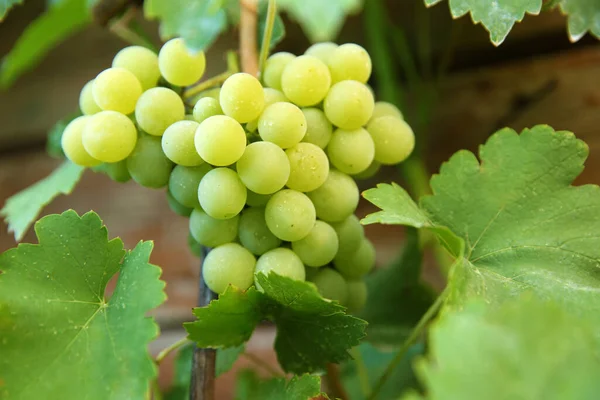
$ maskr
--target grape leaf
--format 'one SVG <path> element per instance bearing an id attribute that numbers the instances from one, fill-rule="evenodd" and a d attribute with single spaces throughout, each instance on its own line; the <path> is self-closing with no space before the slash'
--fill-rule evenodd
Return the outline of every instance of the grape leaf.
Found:
<path id="1" fill-rule="evenodd" d="M 0 329 L 3 333 L 0 343 L 0 375 L 4 383 L 0 387 L 0 398 L 28 399 L 39 398 L 40 394 L 49 399 L 81 399 L 84 393 L 89 400 L 123 399 L 144 399 L 150 382 L 156 375 L 156 367 L 148 352 L 148 343 L 158 335 L 158 326 L 145 314 L 165 301 L 164 284 L 159 278 L 161 270 L 148 261 L 153 246 L 151 242 L 140 242 L 132 252 L 125 252 L 120 239 L 108 240 L 106 230 L 97 214 L 90 212 L 81 217 L 71 210 L 59 215 L 50 215 L 36 222 L 35 230 L 40 244 L 22 244 L 0 255 Z M 107 301 L 105 294 L 106 284 L 118 272 L 119 276 L 113 295 Z"/>
<path id="2" fill-rule="evenodd" d="M 4 57 L 0 66 L 0 88 L 6 88 L 10 85 L 22 74 L 37 64 L 54 46 L 82 29 L 92 21 L 85 1 L 77 0 L 66 0 L 48 9 L 39 17 L 30 24 L 19 38 L 10 52 Z"/>
<path id="3" fill-rule="evenodd" d="M 144 4 L 144 14 L 147 19 L 160 19 L 160 36 L 164 41 L 176 36 L 184 39 L 187 47 L 194 51 L 202 51 L 208 48 L 227 27 L 227 16 L 223 4 L 223 0 L 146 0 Z"/>
<path id="4" fill-rule="evenodd" d="M 174 365 L 174 373 L 173 380 L 169 389 L 166 393 L 164 397 L 165 400 L 185 400 L 189 399 L 190 382 L 191 378 L 192 364 L 192 360 L 195 347 L 194 343 L 189 343 L 178 350 Z"/>
<path id="5" fill-rule="evenodd" d="M 265 293 L 252 288 L 244 292 L 232 287 L 206 307 L 193 309 L 198 320 L 184 324 L 190 339 L 196 341 L 200 347 L 220 348 L 238 346 L 248 340 L 257 324 L 265 318 L 275 322 L 278 332 L 275 344 L 279 362 L 285 371 L 296 373 L 312 372 L 320 370 L 329 362 L 339 363 L 349 358 L 348 349 L 358 344 L 365 335 L 366 321 L 344 314 L 344 308 L 337 303 L 324 300 L 318 293 L 314 285 L 280 276 L 271 272 L 268 277 L 262 274 L 257 278 Z"/>
<path id="6" fill-rule="evenodd" d="M 306 400 L 318 396 L 321 392 L 321 381 L 318 376 L 312 375 L 293 376 L 288 382 L 283 378 L 274 378 L 266 380 L 261 380 L 253 370 L 244 370 L 238 376 L 236 388 L 236 399 L 251 400 Z"/>
<path id="7" fill-rule="evenodd" d="M 13 7 L 18 4 L 23 4 L 23 0 L 0 0 L 0 22 L 2 22 L 9 10 Z"/>
<path id="8" fill-rule="evenodd" d="M 534 291 L 541 297 L 554 299 L 568 311 L 583 318 L 590 318 L 600 325 L 600 263 L 600 212 L 600 190 L 596 185 L 573 186 L 569 185 L 581 171 L 588 152 L 587 146 L 570 132 L 555 131 L 548 126 L 542 125 L 523 131 L 520 135 L 510 129 L 503 129 L 492 136 L 480 149 L 481 165 L 472 152 L 460 151 L 441 167 L 440 174 L 432 177 L 431 184 L 434 195 L 422 197 L 420 214 L 426 215 L 429 220 L 425 225 L 437 228 L 447 227 L 466 244 L 465 250 L 455 253 L 457 260 L 451 271 L 446 308 L 461 308 L 469 298 L 480 297 L 491 303 L 499 303 L 522 292 Z M 381 222 L 389 214 L 392 222 L 398 221 L 397 215 L 410 212 L 411 208 L 406 205 L 385 210 L 377 219 Z M 394 196 L 389 184 L 377 187 L 364 193 L 367 200 L 382 196 L 383 186 L 388 196 Z M 363 222 L 376 222 L 370 217 Z"/>
<path id="9" fill-rule="evenodd" d="M 504 304 L 499 308 L 494 308 L 482 303 L 468 304 L 463 311 L 447 314 L 432 327 L 429 334 L 431 354 L 417 365 L 418 374 L 427 388 L 429 400 L 441 400 L 452 399 L 471 400 L 538 399 L 542 400 L 595 399 L 600 391 L 600 381 L 597 374 L 600 369 L 600 359 L 594 340 L 591 328 L 583 321 L 555 304 L 541 301 L 534 296 L 523 296 Z"/>
<path id="10" fill-rule="evenodd" d="M 14 232 L 15 240 L 20 241 L 27 231 L 29 227 L 35 220 L 43 208 L 51 202 L 56 197 L 61 194 L 70 194 L 81 177 L 84 170 L 84 168 L 67 161 L 54 171 L 47 177 L 18 193 L 8 198 L 4 206 L 0 211 L 0 215 L 4 218 L 9 227 L 9 231 Z"/>
<path id="11" fill-rule="evenodd" d="M 561 11 L 568 16 L 568 31 L 570 39 L 574 42 L 582 38 L 588 31 L 597 38 L 600 38 L 600 2 L 593 0 L 561 0 L 560 5 Z"/>
<path id="12" fill-rule="evenodd" d="M 216 375 L 217 377 L 229 371 L 233 366 L 236 361 L 239 357 L 245 350 L 245 345 L 241 345 L 236 347 L 221 349 L 217 350 L 216 359 Z"/>
<path id="13" fill-rule="evenodd" d="M 516 22 L 521 22 L 526 13 L 536 15 L 540 13 L 542 5 L 542 0 L 498 0 L 492 1 L 470 0 L 448 0 L 451 13 L 454 18 L 459 18 L 470 12 L 472 20 L 475 24 L 481 23 L 490 34 L 490 39 L 493 44 L 497 46 L 502 43 Z M 441 0 L 425 0 L 426 6 L 431 6 L 441 2 Z"/>

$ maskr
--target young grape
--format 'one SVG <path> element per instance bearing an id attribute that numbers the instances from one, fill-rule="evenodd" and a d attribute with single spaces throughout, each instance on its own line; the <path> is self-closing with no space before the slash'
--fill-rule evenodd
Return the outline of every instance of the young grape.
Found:
<path id="1" fill-rule="evenodd" d="M 372 177 L 378 173 L 381 168 L 382 164 L 379 162 L 375 160 L 374 159 L 367 169 L 361 172 L 356 174 L 352 174 L 353 178 L 357 180 L 365 180 Z"/>
<path id="2" fill-rule="evenodd" d="M 195 146 L 195 136 L 197 128 L 200 125 L 194 121 L 183 120 L 174 123 L 167 128 L 164 133 L 161 141 L 163 150 L 166 156 L 172 161 L 177 164 L 185 166 L 198 166 L 204 162 L 197 152 Z"/>
<path id="3" fill-rule="evenodd" d="M 212 116 L 217 115 L 223 115 L 223 111 L 218 100 L 211 97 L 203 97 L 197 101 L 193 109 L 193 116 L 196 121 L 200 123 Z"/>
<path id="4" fill-rule="evenodd" d="M 329 171 L 329 161 L 324 151 L 319 147 L 310 143 L 300 143 L 286 150 L 285 153 L 289 161 L 290 171 L 286 186 L 297 191 L 306 192 L 314 190 L 321 186 L 326 181 Z"/>
<path id="5" fill-rule="evenodd" d="M 265 217 L 267 225 L 273 234 L 282 240 L 289 241 L 296 241 L 301 239 L 308 235 L 316 222 L 316 214 L 314 205 L 306 195 L 300 192 L 289 189 L 285 189 L 274 194 L 268 202 L 266 206 Z"/>
<path id="6" fill-rule="evenodd" d="M 343 172 L 349 174 L 356 174 L 365 171 L 371 164 L 374 158 L 375 152 L 375 146 L 372 138 L 366 130 L 362 128 L 352 130 L 337 129 L 333 134 L 327 148 L 327 152 L 330 160 L 334 167 Z"/>
<path id="7" fill-rule="evenodd" d="M 85 126 L 90 117 L 86 116 L 81 116 L 72 120 L 65 128 L 61 140 L 61 145 L 66 157 L 74 163 L 81 166 L 90 167 L 98 165 L 102 162 L 94 158 L 87 152 L 83 145 L 82 137 Z"/>
<path id="8" fill-rule="evenodd" d="M 135 117 L 137 122 L 141 129 L 151 135 L 157 136 L 161 136 L 168 127 L 176 122 L 184 119 L 185 113 L 185 108 L 183 102 L 177 93 L 170 89 L 161 87 L 157 87 L 145 91 L 140 97 L 135 108 Z"/>
<path id="9" fill-rule="evenodd" d="M 195 146 L 198 153 L 202 159 L 211 164 L 217 166 L 225 166 L 233 164 L 241 158 L 246 148 L 246 136 L 243 128 L 238 122 L 229 116 L 221 115 L 217 115 L 208 118 L 201 123 L 198 127 L 195 136 Z"/>
<path id="10" fill-rule="evenodd" d="M 281 240 L 274 235 L 268 228 L 266 224 L 264 207 L 251 207 L 244 210 L 241 214 L 238 233 L 240 242 L 242 245 L 256 255 L 261 255 L 268 251 L 280 246 Z"/>
<path id="11" fill-rule="evenodd" d="M 335 257 L 333 263 L 335 267 L 345 278 L 353 280 L 359 279 L 372 270 L 375 265 L 375 261 L 376 255 L 374 245 L 366 238 L 361 241 L 360 245 L 347 253 L 338 251 L 338 253 Z"/>
<path id="12" fill-rule="evenodd" d="M 339 241 L 336 232 L 332 226 L 322 221 L 317 220 L 313 227 L 307 236 L 300 240 L 292 242 L 292 249 L 300 258 L 304 264 L 310 267 L 320 267 L 325 265 L 332 261 L 338 251 Z"/>
<path id="13" fill-rule="evenodd" d="M 348 286 L 343 276 L 338 272 L 330 268 L 321 268 L 313 278 L 311 281 L 316 285 L 317 289 L 322 296 L 327 299 L 337 301 L 343 305 L 347 303 L 348 297 Z"/>
<path id="14" fill-rule="evenodd" d="M 246 203 L 248 206 L 255 207 L 265 206 L 268 202 L 272 195 L 273 194 L 271 194 L 266 195 L 258 194 L 250 190 L 247 190 L 247 199 Z"/>
<path id="15" fill-rule="evenodd" d="M 301 142 L 306 142 L 314 144 L 318 146 L 322 149 L 326 148 L 331 138 L 333 130 L 332 123 L 328 120 L 323 111 L 317 108 L 303 108 L 302 111 L 305 117 L 307 124 L 307 128 L 306 133 Z"/>
<path id="16" fill-rule="evenodd" d="M 163 153 L 160 138 L 155 137 L 148 135 L 141 135 L 138 140 L 134 150 L 127 159 L 127 169 L 133 180 L 142 186 L 152 188 L 161 188 L 167 185 L 174 165 Z"/>
<path id="17" fill-rule="evenodd" d="M 202 267 L 202 275 L 207 286 L 214 292 L 221 294 L 231 285 L 239 289 L 244 290 L 248 289 L 253 284 L 256 259 L 247 249 L 236 243 L 227 243 L 211 250 L 204 259 Z"/>
<path id="18" fill-rule="evenodd" d="M 329 42 L 319 42 L 321 43 L 316 43 L 312 45 L 306 50 L 304 54 L 315 57 L 321 60 L 323 63 L 328 64 L 329 60 L 333 53 L 338 47 L 337 43 Z"/>
<path id="19" fill-rule="evenodd" d="M 119 68 L 123 68 L 128 70 L 136 76 L 140 83 L 143 91 L 155 87 L 160 77 L 160 72 L 158 62 L 158 57 L 153 51 L 141 46 L 129 46 L 119 51 L 114 58 L 112 63 L 112 67 Z"/>
<path id="20" fill-rule="evenodd" d="M 258 194 L 270 194 L 276 192 L 284 187 L 290 175 L 290 164 L 285 152 L 279 147 L 271 142 L 259 142 L 248 144 L 242 156 L 237 162 L 236 169 L 242 181 L 247 188 Z"/>
<path id="21" fill-rule="evenodd" d="M 302 111 L 296 106 L 290 103 L 282 102 L 277 102 L 268 106 L 261 115 L 258 121 L 258 131 L 263 141 L 271 142 L 285 149 L 293 146 L 300 142 L 306 133 L 307 127 L 306 119 Z"/>
<path id="22" fill-rule="evenodd" d="M 95 102 L 101 109 L 115 111 L 125 114 L 129 114 L 134 111 L 138 100 L 142 93 L 142 87 L 136 76 L 128 70 L 123 68 L 109 68 L 100 73 L 93 81 L 92 90 L 93 97 Z"/>
<path id="23" fill-rule="evenodd" d="M 354 180 L 349 176 L 336 170 L 330 170 L 328 177 L 324 184 L 314 191 L 306 193 L 316 208 L 316 214 L 318 218 L 327 222 L 337 222 L 342 221 L 354 213 L 357 207 L 359 199 L 359 190 Z"/>
<path id="24" fill-rule="evenodd" d="M 272 55 L 268 58 L 266 62 L 262 79 L 267 87 L 273 88 L 281 91 L 281 77 L 284 69 L 290 62 L 296 58 L 296 56 L 288 52 L 279 52 Z"/>
<path id="25" fill-rule="evenodd" d="M 298 106 L 305 107 L 316 105 L 324 99 L 328 92 L 331 84 L 331 76 L 328 68 L 322 61 L 315 57 L 304 55 L 296 58 L 290 61 L 285 68 L 282 74 L 281 83 L 282 90 L 286 97 Z"/>
<path id="26" fill-rule="evenodd" d="M 346 80 L 354 80 L 362 83 L 366 83 L 371 75 L 372 67 L 371 59 L 367 51 L 362 47 L 356 44 L 348 43 L 339 46 L 331 52 L 327 60 L 327 64 L 331 72 L 332 82 L 335 83 Z"/>
<path id="27" fill-rule="evenodd" d="M 380 117 L 387 116 L 392 116 L 400 119 L 404 119 L 402 112 L 393 104 L 388 102 L 383 101 L 375 102 L 372 116 L 370 122 Z"/>
<path id="28" fill-rule="evenodd" d="M 82 137 L 83 145 L 86 151 L 94 158 L 104 162 L 115 162 L 120 161 L 128 157 L 135 147 L 137 140 L 137 131 L 132 121 L 126 116 L 120 113 L 113 111 L 103 111 L 89 117 L 84 127 Z"/>
<path id="29" fill-rule="evenodd" d="M 178 202 L 168 190 L 167 193 L 167 201 L 170 209 L 177 214 L 184 217 L 189 217 L 194 209 L 192 208 L 187 207 Z"/>
<path id="30" fill-rule="evenodd" d="M 367 301 L 368 291 L 366 283 L 362 280 L 351 280 L 346 282 L 348 290 L 348 298 L 346 304 L 350 312 L 354 313 L 358 313 L 362 311 Z"/>
<path id="31" fill-rule="evenodd" d="M 201 166 L 195 167 L 176 166 L 171 173 L 169 180 L 169 191 L 178 202 L 187 207 L 194 208 L 199 207 L 198 190 L 201 180 L 212 168 L 207 164 L 202 164 Z"/>
<path id="32" fill-rule="evenodd" d="M 386 165 L 393 165 L 401 162 L 408 158 L 414 149 L 415 141 L 414 133 L 409 125 L 403 120 L 393 116 L 384 116 L 372 120 L 367 127 L 367 130 L 370 134 L 374 142 L 375 148 L 375 160 Z"/>
<path id="33" fill-rule="evenodd" d="M 215 168 L 208 172 L 201 180 L 198 190 L 199 203 L 203 210 L 213 218 L 224 219 L 232 218 L 241 212 L 245 204 L 247 195 L 246 188 L 235 171 L 228 168 Z"/>
<path id="34" fill-rule="evenodd" d="M 121 183 L 127 182 L 132 179 L 127 168 L 127 164 L 126 159 L 118 162 L 112 163 L 105 163 L 103 166 L 103 171 L 114 181 Z"/>
<path id="35" fill-rule="evenodd" d="M 80 93 L 79 101 L 79 105 L 81 112 L 85 115 L 92 115 L 102 111 L 102 110 L 95 101 L 93 95 L 93 85 L 94 81 L 92 80 L 84 85 Z"/>
<path id="36" fill-rule="evenodd" d="M 205 55 L 203 51 L 192 52 L 186 46 L 183 38 L 176 38 L 170 40 L 163 45 L 158 56 L 158 60 L 160 72 L 165 79 L 170 83 L 177 86 L 186 86 L 191 85 L 199 80 L 203 75 L 205 71 L 206 63 Z"/>
<path id="37" fill-rule="evenodd" d="M 282 276 L 301 281 L 305 281 L 305 270 L 301 260 L 291 249 L 281 247 L 269 251 L 260 256 L 256 263 L 255 272 L 255 284 L 258 289 L 262 291 L 262 288 L 256 277 L 260 274 L 268 275 L 272 271 Z"/>
<path id="38" fill-rule="evenodd" d="M 209 247 L 216 247 L 234 241 L 237 236 L 238 230 L 239 216 L 227 219 L 217 219 L 213 218 L 200 209 L 194 209 L 190 215 L 189 228 L 192 236 L 199 244 Z"/>
<path id="39" fill-rule="evenodd" d="M 237 73 L 226 79 L 221 88 L 220 95 L 220 105 L 225 114 L 241 123 L 249 122 L 259 117 L 264 108 L 264 94 L 263 89 L 259 81 L 252 75 L 245 73 Z"/>
<path id="40" fill-rule="evenodd" d="M 353 214 L 339 222 L 334 222 L 330 223 L 333 228 L 336 232 L 339 240 L 339 244 L 338 253 L 343 254 L 349 254 L 356 250 L 359 247 L 365 236 L 364 232 L 364 228 L 357 216 Z"/>
<path id="41" fill-rule="evenodd" d="M 340 128 L 348 130 L 354 130 L 360 128 L 368 122 L 372 115 L 374 107 L 374 100 L 373 95 L 366 85 L 356 81 L 351 80 L 347 80 L 336 83 L 332 86 L 325 99 L 324 104 L 324 111 L 328 119 L 335 125 Z"/>

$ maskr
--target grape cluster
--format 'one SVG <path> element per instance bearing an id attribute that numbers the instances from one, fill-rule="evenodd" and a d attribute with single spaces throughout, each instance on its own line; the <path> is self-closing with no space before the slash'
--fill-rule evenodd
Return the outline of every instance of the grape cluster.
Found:
<path id="1" fill-rule="evenodd" d="M 205 71 L 205 53 L 190 53 L 180 38 L 165 43 L 158 55 L 147 49 L 135 46 L 125 48 L 116 55 L 113 65 L 84 86 L 80 96 L 80 107 L 83 114 L 66 127 L 62 139 L 63 152 L 75 164 L 102 169 L 115 180 L 122 182 L 132 179 L 143 186 L 153 188 L 168 187 L 168 201 L 173 211 L 190 218 L 190 233 L 196 243 L 212 248 L 203 263 L 203 276 L 210 289 L 221 294 L 230 284 L 244 290 L 259 283 L 254 280 L 257 273 L 271 271 L 298 280 L 310 280 L 325 298 L 336 300 L 354 311 L 359 310 L 366 300 L 366 287 L 362 279 L 375 265 L 375 250 L 354 213 L 359 202 L 359 191 L 355 180 L 373 176 L 382 165 L 398 164 L 409 156 L 414 146 L 414 134 L 395 105 L 376 101 L 367 83 L 371 73 L 371 61 L 367 51 L 355 44 L 322 43 L 311 46 L 301 57 L 285 52 L 273 54 L 267 61 L 261 81 L 246 73 L 234 73 L 219 87 L 200 93 L 188 108 L 175 88 L 195 84 Z"/>

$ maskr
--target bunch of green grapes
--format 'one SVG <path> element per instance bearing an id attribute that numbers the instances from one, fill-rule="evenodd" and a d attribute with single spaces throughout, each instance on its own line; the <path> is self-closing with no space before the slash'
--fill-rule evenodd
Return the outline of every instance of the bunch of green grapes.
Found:
<path id="1" fill-rule="evenodd" d="M 110 67 L 84 86 L 80 98 L 81 116 L 70 123 L 63 134 L 62 143 L 65 154 L 74 163 L 91 167 L 98 166 L 114 179 L 123 182 L 131 179 L 144 186 L 154 188 L 166 187 L 169 204 L 176 213 L 189 217 L 191 238 L 194 243 L 211 248 L 203 263 L 203 277 L 209 289 L 222 294 L 230 284 L 244 290 L 254 285 L 260 290 L 256 274 L 272 271 L 297 280 L 313 282 L 323 297 L 337 301 L 356 313 L 365 304 L 367 293 L 363 278 L 375 266 L 375 250 L 354 213 L 359 201 L 359 190 L 355 180 L 373 176 L 382 165 L 398 164 L 409 156 L 414 146 L 414 134 L 395 105 L 376 101 L 367 83 L 371 73 L 371 61 L 367 51 L 355 44 L 320 43 L 312 46 L 301 56 L 280 52 L 268 58 L 261 81 L 246 73 L 234 73 L 219 86 L 197 95 L 187 114 L 182 96 L 171 88 L 195 84 L 205 71 L 205 54 L 189 52 L 181 39 L 173 39 L 164 45 L 158 55 L 141 47 L 128 47 L 118 53 Z"/>

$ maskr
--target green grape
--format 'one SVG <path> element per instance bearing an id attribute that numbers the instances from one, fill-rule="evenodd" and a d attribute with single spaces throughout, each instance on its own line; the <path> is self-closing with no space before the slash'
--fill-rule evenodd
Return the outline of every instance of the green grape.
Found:
<path id="1" fill-rule="evenodd" d="M 211 164 L 217 166 L 225 166 L 233 164 L 241 158 L 246 148 L 246 137 L 244 129 L 237 121 L 230 117 L 222 115 L 217 115 L 208 118 L 201 123 L 196 131 L 195 140 L 195 144 L 196 150 L 202 159 Z"/>
<path id="2" fill-rule="evenodd" d="M 227 243 L 212 249 L 205 258 L 202 265 L 202 272 L 204 280 L 209 289 L 221 295 L 231 285 L 241 290 L 246 290 L 252 285 L 254 278 L 254 273 L 256 262 L 255 257 L 247 250 L 237 243 Z"/>
<path id="3" fill-rule="evenodd" d="M 291 189 L 303 192 L 311 191 L 316 189 L 326 181 L 329 171 L 329 162 L 326 154 L 321 148 L 311 143 L 300 143 L 286 150 L 285 153 L 289 161 L 290 173 L 286 185 Z"/>
<path id="4" fill-rule="evenodd" d="M 340 128 L 348 130 L 354 130 L 360 128 L 368 122 L 373 112 L 374 106 L 374 99 L 370 90 L 363 84 L 356 81 L 347 80 L 336 83 L 331 88 L 324 102 L 324 110 L 327 117 L 333 124 Z"/>
<path id="5" fill-rule="evenodd" d="M 288 99 L 299 106 L 304 107 L 316 105 L 324 99 L 328 92 L 331 84 L 331 78 L 329 70 L 325 64 L 316 57 L 303 55 L 296 58 L 288 63 L 283 72 L 281 82 L 283 92 Z"/>
<path id="6" fill-rule="evenodd" d="M 177 214 L 184 217 L 189 217 L 194 209 L 192 208 L 187 207 L 178 202 L 173 196 L 170 191 L 167 191 L 167 201 L 170 209 Z"/>
<path id="7" fill-rule="evenodd" d="M 353 174 L 353 177 L 358 180 L 364 180 L 372 177 L 379 172 L 379 171 L 381 167 L 381 163 L 375 160 L 373 160 L 367 169 L 357 174 Z"/>
<path id="8" fill-rule="evenodd" d="M 200 204 L 203 210 L 213 218 L 222 219 L 227 219 L 236 216 L 244 207 L 246 201 L 247 193 L 246 188 L 235 171 L 228 168 L 215 168 L 207 173 L 201 180 L 198 190 L 198 195 Z"/>
<path id="9" fill-rule="evenodd" d="M 375 146 L 373 140 L 367 131 L 363 128 L 359 128 L 354 130 L 337 129 L 333 134 L 327 149 L 328 156 L 334 167 L 343 172 L 349 174 L 356 174 L 365 171 L 373 161 L 375 152 Z"/>
<path id="10" fill-rule="evenodd" d="M 292 242 L 292 249 L 300 258 L 305 265 L 312 267 L 320 267 L 325 265 L 333 260 L 338 251 L 339 243 L 337 234 L 333 227 L 325 222 L 317 220 L 309 234 L 301 240 Z"/>
<path id="11" fill-rule="evenodd" d="M 351 252 L 347 253 L 338 252 L 333 262 L 336 269 L 346 278 L 352 280 L 360 279 L 362 277 L 372 270 L 375 265 L 375 259 L 376 255 L 374 245 L 366 238 L 361 241 L 360 245 Z"/>
<path id="12" fill-rule="evenodd" d="M 142 135 L 138 140 L 135 148 L 127 160 L 127 168 L 133 180 L 142 186 L 152 188 L 160 188 L 166 186 L 168 182 L 174 165 L 163 153 L 160 138 L 147 135 Z"/>
<path id="13" fill-rule="evenodd" d="M 347 303 L 348 299 L 348 286 L 343 276 L 338 272 L 330 268 L 321 268 L 313 278 L 312 281 L 316 286 L 322 297 L 327 299 L 337 301 L 342 305 Z"/>
<path id="14" fill-rule="evenodd" d="M 198 257 L 203 257 L 203 246 L 201 245 L 197 242 L 195 240 L 189 233 L 187 239 L 188 247 L 192 253 L 193 254 Z M 191 209 L 190 212 L 191 214 Z"/>
<path id="15" fill-rule="evenodd" d="M 177 86 L 188 86 L 198 81 L 204 75 L 206 64 L 205 55 L 203 51 L 193 52 L 187 48 L 182 38 L 176 38 L 170 40 L 163 45 L 158 56 L 158 60 L 160 72 L 165 79 L 170 83 Z"/>
<path id="16" fill-rule="evenodd" d="M 104 169 L 105 173 L 114 181 L 122 183 L 126 182 L 132 179 L 127 168 L 127 163 L 126 159 L 118 162 L 112 163 L 104 163 Z"/>
<path id="17" fill-rule="evenodd" d="M 343 220 L 355 212 L 359 199 L 359 190 L 354 180 L 349 176 L 336 170 L 330 170 L 328 177 L 324 184 L 314 191 L 306 193 L 315 207 L 318 218 L 328 222 L 338 222 Z"/>
<path id="18" fill-rule="evenodd" d="M 284 102 L 277 102 L 267 107 L 259 118 L 258 127 L 259 134 L 264 141 L 271 142 L 285 149 L 293 146 L 300 142 L 306 133 L 307 123 L 303 113 L 298 107 L 290 103 Z"/>
<path id="19" fill-rule="evenodd" d="M 184 120 L 188 121 L 192 121 L 197 122 L 194 117 L 193 114 L 187 114 L 184 116 Z"/>
<path id="20" fill-rule="evenodd" d="M 145 91 L 140 97 L 135 108 L 135 117 L 137 122 L 141 129 L 151 135 L 157 136 L 161 136 L 170 125 L 185 118 L 185 108 L 183 102 L 177 93 L 170 89 L 161 87 L 156 87 Z"/>
<path id="21" fill-rule="evenodd" d="M 281 91 L 270 88 L 263 88 L 265 99 L 265 109 L 272 104 L 279 102 L 290 102 Z M 259 119 L 258 118 L 254 120 L 247 123 L 245 127 L 248 132 L 253 132 L 257 131 Z"/>
<path id="22" fill-rule="evenodd" d="M 203 97 L 197 101 L 193 109 L 193 116 L 196 121 L 200 123 L 212 116 L 219 115 L 223 115 L 223 110 L 222 110 L 218 100 L 211 97 Z"/>
<path id="23" fill-rule="evenodd" d="M 204 162 L 197 152 L 195 146 L 195 134 L 199 124 L 194 121 L 183 120 L 174 123 L 167 128 L 164 133 L 161 141 L 163 150 L 166 156 L 172 161 L 177 164 L 185 166 L 198 166 Z"/>
<path id="24" fill-rule="evenodd" d="M 262 291 L 262 288 L 257 279 L 258 274 L 262 273 L 267 276 L 272 271 L 282 276 L 301 281 L 305 281 L 305 270 L 301 260 L 293 251 L 287 248 L 280 247 L 269 251 L 260 256 L 256 263 L 255 272 L 255 284 L 258 289 Z"/>
<path id="25" fill-rule="evenodd" d="M 384 116 L 373 120 L 369 124 L 367 129 L 373 139 L 375 146 L 375 160 L 386 165 L 391 165 L 399 163 L 409 157 L 413 150 L 415 145 L 415 139 L 414 134 L 411 128 L 404 120 L 391 116 Z"/>
<path id="26" fill-rule="evenodd" d="M 102 110 L 95 101 L 93 95 L 93 86 L 94 80 L 91 80 L 84 85 L 80 93 L 79 101 L 79 105 L 81 112 L 85 115 L 92 115 L 101 111 Z"/>
<path id="27" fill-rule="evenodd" d="M 136 104 L 142 92 L 142 87 L 135 75 L 128 70 L 123 68 L 109 68 L 100 73 L 93 81 L 92 92 L 94 100 L 101 109 L 115 111 L 125 114 L 130 114 L 135 110 Z"/>
<path id="28" fill-rule="evenodd" d="M 309 267 L 305 266 L 305 280 L 308 281 L 312 282 L 312 281 L 317 274 L 319 273 L 320 269 L 320 268 Z"/>
<path id="29" fill-rule="evenodd" d="M 112 67 L 127 69 L 136 76 L 140 83 L 143 91 L 156 86 L 160 76 L 160 72 L 158 64 L 158 57 L 153 51 L 141 46 L 129 46 L 119 51 L 113 59 Z"/>
<path id="30" fill-rule="evenodd" d="M 284 187 L 290 175 L 290 164 L 284 151 L 279 147 L 272 143 L 259 141 L 248 145 L 242 156 L 236 163 L 236 170 L 242 181 L 247 188 L 258 194 L 270 194 L 279 190 Z"/>
<path id="31" fill-rule="evenodd" d="M 220 87 L 215 87 L 217 88 L 208 89 L 201 92 L 190 97 L 188 100 L 190 104 L 195 104 L 202 98 L 209 97 L 213 98 L 218 101 L 219 101 L 220 95 Z"/>
<path id="32" fill-rule="evenodd" d="M 264 207 L 252 207 L 244 210 L 241 214 L 238 233 L 241 244 L 255 255 L 261 255 L 268 251 L 280 246 L 281 240 L 274 235 L 268 228 L 266 224 Z"/>
<path id="33" fill-rule="evenodd" d="M 296 58 L 295 55 L 288 52 L 279 52 L 270 56 L 266 61 L 264 70 L 262 78 L 266 86 L 274 89 L 281 90 L 281 77 L 284 69 L 290 62 Z"/>
<path id="34" fill-rule="evenodd" d="M 265 206 L 272 195 L 270 194 L 266 195 L 258 194 L 250 190 L 247 190 L 247 200 L 246 202 L 248 206 L 254 207 Z"/>
<path id="35" fill-rule="evenodd" d="M 312 45 L 306 50 L 304 54 L 315 57 L 321 60 L 323 63 L 328 64 L 330 58 L 333 53 L 338 47 L 337 43 L 329 42 L 323 42 L 319 43 L 316 43 Z"/>
<path id="36" fill-rule="evenodd" d="M 199 207 L 198 190 L 201 179 L 212 169 L 208 164 L 204 164 L 197 167 L 176 166 L 171 173 L 169 180 L 169 191 L 177 201 L 186 207 L 194 208 Z"/>
<path id="37" fill-rule="evenodd" d="M 88 167 L 99 165 L 101 162 L 90 155 L 84 147 L 82 137 L 85 126 L 90 117 L 86 116 L 81 116 L 74 119 L 65 127 L 61 140 L 61 144 L 64 154 L 69 160 L 78 165 Z"/>
<path id="38" fill-rule="evenodd" d="M 332 82 L 335 83 L 346 80 L 354 80 L 362 83 L 366 83 L 371 75 L 372 67 L 371 59 L 367 51 L 362 47 L 356 44 L 348 43 L 339 46 L 330 53 L 327 64 L 331 72 Z"/>
<path id="39" fill-rule="evenodd" d="M 259 117 L 264 108 L 264 94 L 263 89 L 259 81 L 252 75 L 245 73 L 237 73 L 226 79 L 221 88 L 220 95 L 220 105 L 225 114 L 241 123 L 249 122 Z"/>
<path id="40" fill-rule="evenodd" d="M 372 116 L 370 122 L 380 117 L 387 116 L 392 116 L 400 119 L 404 119 L 402 112 L 393 104 L 388 102 L 383 101 L 375 102 Z"/>
<path id="41" fill-rule="evenodd" d="M 227 219 L 217 219 L 213 218 L 200 209 L 194 209 L 191 214 L 189 223 L 190 233 L 196 241 L 202 245 L 209 247 L 216 247 L 234 241 L 237 236 L 239 220 L 239 216 Z"/>
<path id="42" fill-rule="evenodd" d="M 279 238 L 286 241 L 297 241 L 309 234 L 316 221 L 315 208 L 313 204 L 305 194 L 291 189 L 285 189 L 274 194 L 268 202 L 266 206 L 265 217 L 267 225 L 273 234 Z"/>
<path id="43" fill-rule="evenodd" d="M 339 240 L 339 244 L 338 253 L 343 254 L 348 254 L 354 252 L 359 247 L 365 236 L 364 233 L 364 228 L 357 216 L 352 213 L 350 216 L 340 222 L 334 222 L 330 224 L 336 232 Z"/>
<path id="44" fill-rule="evenodd" d="M 366 283 L 361 280 L 351 281 L 346 281 L 348 289 L 348 298 L 346 304 L 349 311 L 355 314 L 361 312 L 366 304 L 368 295 L 368 291 Z"/>
<path id="45" fill-rule="evenodd" d="M 305 135 L 301 141 L 314 144 L 318 146 L 322 149 L 326 148 L 331 138 L 333 130 L 331 122 L 328 120 L 323 111 L 317 108 L 304 108 L 302 110 L 307 122 L 307 130 Z"/>
<path id="46" fill-rule="evenodd" d="M 120 113 L 113 111 L 103 111 L 89 117 L 85 125 L 82 136 L 83 145 L 85 149 L 92 157 L 101 161 L 110 163 L 120 161 L 128 157 L 134 149 L 137 139 L 137 131 L 133 122 L 126 116 Z"/>

